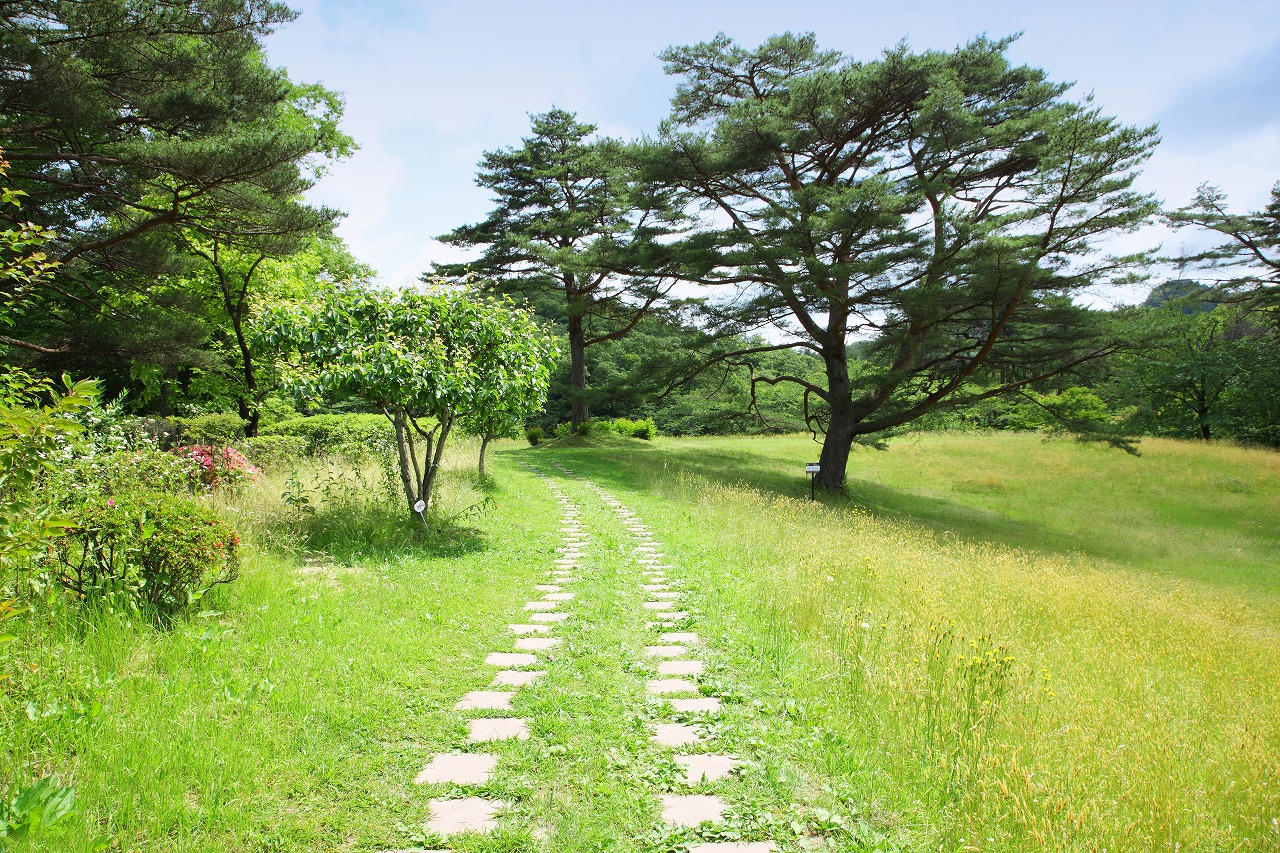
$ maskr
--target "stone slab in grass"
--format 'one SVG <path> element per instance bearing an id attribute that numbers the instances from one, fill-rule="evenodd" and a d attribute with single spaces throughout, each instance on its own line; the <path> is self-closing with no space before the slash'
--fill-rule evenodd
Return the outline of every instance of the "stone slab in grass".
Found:
<path id="1" fill-rule="evenodd" d="M 524 605 L 524 610 L 529 611 L 553 611 L 557 609 L 558 603 L 554 601 L 534 601 L 528 602 Z"/>
<path id="2" fill-rule="evenodd" d="M 677 611 L 674 610 L 661 613 L 661 618 L 668 621 L 675 622 L 689 618 L 691 614 L 685 611 Z M 666 604 L 670 602 L 662 602 Z"/>
<path id="3" fill-rule="evenodd" d="M 644 653 L 646 657 L 660 657 L 664 658 L 679 657 L 683 655 L 688 651 L 687 647 L 680 645 L 659 645 L 644 647 Z"/>
<path id="4" fill-rule="evenodd" d="M 771 853 L 777 849 L 773 842 L 764 841 L 762 842 L 703 842 L 688 848 L 688 853 Z"/>
<path id="5" fill-rule="evenodd" d="M 565 613 L 549 613 L 543 612 L 541 613 L 534 613 L 529 616 L 531 621 L 541 623 L 556 623 L 565 621 L 569 618 L 569 614 Z"/>
<path id="6" fill-rule="evenodd" d="M 669 588 L 667 584 L 663 583 L 651 583 L 642 585 L 642 590 L 650 593 L 667 591 Z"/>
<path id="7" fill-rule="evenodd" d="M 697 684 L 684 679 L 672 678 L 670 679 L 655 679 L 646 681 L 646 692 L 651 695 L 662 695 L 686 693 L 697 693 Z"/>
<path id="8" fill-rule="evenodd" d="M 683 660 L 679 661 L 664 661 L 658 664 L 658 674 L 664 676 L 696 675 L 701 673 L 704 665 L 702 661 L 694 660 Z M 522 641 L 517 640 L 517 644 Z"/>
<path id="9" fill-rule="evenodd" d="M 463 785 L 479 785 L 487 782 L 498 761 L 498 756 L 484 753 L 468 754 L 441 753 L 435 755 L 414 780 L 415 784 L 430 784 L 449 783 Z"/>
<path id="10" fill-rule="evenodd" d="M 701 697 L 697 698 L 675 699 L 669 700 L 674 710 L 678 712 L 701 713 L 719 713 L 721 709 L 721 699 L 714 697 Z"/>
<path id="11" fill-rule="evenodd" d="M 699 642 L 698 636 L 696 632 L 666 632 L 661 634 L 659 638 L 664 642 L 671 643 L 695 644 Z"/>
<path id="12" fill-rule="evenodd" d="M 519 718 L 485 718 L 468 720 L 469 735 L 468 739 L 475 743 L 511 739 L 526 740 L 529 736 L 529 730 L 526 720 Z"/>
<path id="13" fill-rule="evenodd" d="M 660 723 L 655 725 L 655 731 L 650 740 L 657 745 L 675 747 L 701 742 L 703 738 L 699 730 L 693 726 L 677 723 Z"/>
<path id="14" fill-rule="evenodd" d="M 660 600 L 674 600 L 679 598 L 684 594 L 678 591 L 658 590 L 651 592 L 651 597 Z"/>
<path id="15" fill-rule="evenodd" d="M 548 625 L 532 624 L 512 624 L 507 627 L 516 635 L 545 634 L 551 630 Z"/>
<path id="16" fill-rule="evenodd" d="M 523 686 L 528 685 L 545 675 L 545 671 L 523 670 L 505 670 L 497 673 L 492 683 L 495 686 Z"/>
<path id="17" fill-rule="evenodd" d="M 669 825 L 681 827 L 695 827 L 704 822 L 720 822 L 728 805 L 719 797 L 712 795 L 692 795 L 662 794 L 661 798 L 662 806 L 662 820 Z"/>
<path id="18" fill-rule="evenodd" d="M 504 691 L 472 691 L 465 694 L 454 706 L 455 710 L 511 710 L 511 702 L 516 693 Z"/>
<path id="19" fill-rule="evenodd" d="M 674 606 L 673 602 L 666 601 L 647 601 L 642 604 L 642 606 L 645 610 L 658 611 L 671 610 Z"/>
<path id="20" fill-rule="evenodd" d="M 547 600 L 552 601 L 567 601 L 572 600 L 576 597 L 576 593 L 570 592 L 555 591 L 549 592 L 543 597 Z"/>
<path id="21" fill-rule="evenodd" d="M 555 584 L 537 584 L 534 588 L 538 591 L 553 593 L 560 592 L 564 589 L 562 586 Z"/>
<path id="22" fill-rule="evenodd" d="M 497 824 L 495 818 L 498 813 L 508 807 L 507 802 L 477 797 L 447 800 L 439 799 L 430 799 L 429 806 L 432 816 L 425 825 L 426 830 L 442 836 L 448 836 L 463 832 L 485 832 L 496 828 Z"/>
<path id="23" fill-rule="evenodd" d="M 485 664 L 502 667 L 523 667 L 535 665 L 538 661 L 536 655 L 524 653 L 493 652 L 485 658 Z"/>
<path id="24" fill-rule="evenodd" d="M 555 647 L 561 643 L 560 638 L 544 637 L 521 637 L 515 641 L 515 648 L 522 651 L 542 651 Z"/>
<path id="25" fill-rule="evenodd" d="M 734 768 L 744 762 L 726 755 L 710 754 L 701 754 L 697 755 L 673 755 L 674 760 L 685 769 L 686 775 L 684 780 L 685 784 L 693 786 L 706 781 L 716 781 L 730 775 Z"/>

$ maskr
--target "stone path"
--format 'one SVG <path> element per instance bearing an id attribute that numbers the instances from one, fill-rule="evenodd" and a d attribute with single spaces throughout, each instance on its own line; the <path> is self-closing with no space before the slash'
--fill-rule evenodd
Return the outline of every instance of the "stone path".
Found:
<path id="1" fill-rule="evenodd" d="M 458 700 L 453 710 L 475 715 L 466 720 L 468 745 L 478 751 L 435 753 L 414 780 L 416 785 L 435 786 L 452 795 L 429 798 L 430 817 L 424 829 L 446 839 L 461 833 L 487 832 L 497 828 L 501 814 L 512 807 L 510 802 L 471 793 L 489 782 L 500 761 L 500 756 L 482 750 L 490 744 L 513 740 L 527 740 L 531 735 L 530 721 L 515 714 L 519 691 L 546 675 L 545 663 L 563 639 L 554 635 L 555 629 L 571 616 L 567 609 L 577 596 L 565 587 L 574 581 L 589 536 L 580 527 L 578 507 L 553 483 L 547 484 L 562 508 L 562 542 L 547 581 L 534 586 L 542 597 L 523 604 L 521 620 L 507 626 L 513 638 L 511 650 L 500 649 L 490 652 L 483 661 L 496 669 L 489 688 L 470 691 Z"/>
<path id="2" fill-rule="evenodd" d="M 760 853 L 777 849 L 773 841 L 729 842 L 697 839 L 724 837 L 721 828 L 731 808 L 717 792 L 743 763 L 737 756 L 717 751 L 712 722 L 722 709 L 720 698 L 702 694 L 700 681 L 705 669 L 695 613 L 688 604 L 658 541 L 635 513 L 599 486 L 554 463 L 559 472 L 580 482 L 606 505 L 634 541 L 629 558 L 644 600 L 634 615 L 637 624 L 645 625 L 646 643 L 635 651 L 635 661 L 644 668 L 644 692 L 670 710 L 661 715 L 674 720 L 651 723 L 649 742 L 679 769 L 676 791 L 647 794 L 661 823 L 673 831 L 692 832 L 688 853 Z M 579 507 L 553 479 L 529 465 L 531 472 L 542 477 L 561 508 L 561 543 L 544 581 L 533 586 L 538 596 L 527 602 L 509 627 L 510 647 L 491 650 L 483 661 L 495 669 L 491 683 L 462 695 L 453 710 L 466 716 L 467 746 L 458 751 L 432 754 L 413 782 L 432 789 L 426 830 L 450 842 L 452 835 L 492 831 L 515 803 L 485 795 L 484 789 L 502 763 L 501 750 L 491 753 L 492 745 L 529 739 L 537 727 L 520 714 L 520 691 L 547 675 L 547 667 L 562 651 L 563 639 L 556 632 L 570 617 L 578 596 L 572 587 L 582 569 L 591 536 L 582 525 Z"/>

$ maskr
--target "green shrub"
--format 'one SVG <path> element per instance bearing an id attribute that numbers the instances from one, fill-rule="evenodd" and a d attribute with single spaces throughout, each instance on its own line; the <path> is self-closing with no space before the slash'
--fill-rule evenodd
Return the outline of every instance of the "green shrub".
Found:
<path id="1" fill-rule="evenodd" d="M 556 438 L 564 438 L 572 435 L 574 431 L 571 423 L 567 422 L 556 426 L 554 430 L 554 434 Z"/>
<path id="2" fill-rule="evenodd" d="M 656 425 L 652 418 L 648 418 L 638 421 L 634 421 L 631 433 L 631 437 L 646 440 L 651 440 L 657 435 L 657 430 Z"/>
<path id="3" fill-rule="evenodd" d="M 652 418 L 648 418 L 640 420 L 633 420 L 620 417 L 614 419 L 610 426 L 614 433 L 627 437 L 651 440 L 657 433 L 656 425 Z"/>
<path id="4" fill-rule="evenodd" d="M 542 427 L 531 427 L 524 432 L 527 440 L 531 446 L 535 446 L 541 443 L 546 434 Z"/>
<path id="5" fill-rule="evenodd" d="M 186 444 L 216 445 L 225 446 L 244 438 L 244 423 L 238 415 L 229 413 L 216 413 L 187 418 L 174 418 L 170 419 L 179 432 L 174 440 Z"/>
<path id="6" fill-rule="evenodd" d="M 153 491 L 132 491 L 83 505 L 75 516 L 75 526 L 57 541 L 53 557 L 55 580 L 79 601 L 97 601 L 112 609 L 147 610 L 158 616 L 171 616 L 196 603 L 212 586 L 233 581 L 238 576 L 238 533 L 211 508 L 198 499 Z"/>
<path id="7" fill-rule="evenodd" d="M 309 452 L 310 442 L 306 437 L 295 435 L 269 434 L 243 440 L 239 446 L 246 456 L 258 467 L 265 470 L 279 470 L 290 466 Z"/>
<path id="8" fill-rule="evenodd" d="M 155 449 L 146 449 L 77 455 L 64 459 L 50 481 L 51 499 L 68 508 L 138 490 L 185 494 L 192 490 L 192 484 L 199 480 L 199 468 L 194 460 Z"/>
<path id="9" fill-rule="evenodd" d="M 357 451 L 368 453 L 371 448 L 379 448 L 394 440 L 392 425 L 385 416 L 378 414 L 326 414 L 289 419 L 272 425 L 261 430 L 261 435 L 299 436 L 308 440 L 307 453 L 313 455 L 340 453 L 351 455 Z"/>

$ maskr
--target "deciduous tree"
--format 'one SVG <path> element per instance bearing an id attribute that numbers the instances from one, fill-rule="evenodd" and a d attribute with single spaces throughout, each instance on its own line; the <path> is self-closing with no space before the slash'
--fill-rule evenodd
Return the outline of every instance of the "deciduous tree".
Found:
<path id="1" fill-rule="evenodd" d="M 261 326 L 265 342 L 289 353 L 291 364 L 285 374 L 285 385 L 306 399 L 356 398 L 379 407 L 394 426 L 398 467 L 408 508 L 425 522 L 447 439 L 460 420 L 495 411 L 523 411 L 539 408 L 545 398 L 550 364 L 556 353 L 554 339 L 539 327 L 530 311 L 514 308 L 507 299 L 437 285 L 426 292 L 389 292 L 355 284 L 328 288 L 321 301 L 278 306 L 265 312 Z"/>

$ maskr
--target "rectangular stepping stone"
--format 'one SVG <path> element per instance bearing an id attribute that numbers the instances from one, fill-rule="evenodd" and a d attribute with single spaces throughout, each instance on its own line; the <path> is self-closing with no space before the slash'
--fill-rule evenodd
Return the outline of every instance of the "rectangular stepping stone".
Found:
<path id="1" fill-rule="evenodd" d="M 682 693 L 697 693 L 697 684 L 684 679 L 654 679 L 646 682 L 646 692 L 651 695 L 662 695 Z"/>
<path id="2" fill-rule="evenodd" d="M 674 710 L 678 712 L 711 713 L 718 713 L 721 709 L 721 699 L 714 697 L 702 697 L 689 699 L 673 699 L 669 700 Z"/>
<path id="3" fill-rule="evenodd" d="M 485 664 L 502 667 L 521 667 L 535 665 L 539 661 L 535 655 L 524 653 L 493 652 L 485 658 Z"/>
<path id="4" fill-rule="evenodd" d="M 498 761 L 498 756 L 484 753 L 474 754 L 439 753 L 435 755 L 414 780 L 415 785 L 449 783 L 463 785 L 479 785 L 487 782 Z"/>
<path id="5" fill-rule="evenodd" d="M 648 646 L 644 647 L 644 653 L 646 657 L 663 657 L 667 658 L 683 656 L 688 650 L 687 647 L 680 645 L 659 645 L 657 646 Z"/>
<path id="6" fill-rule="evenodd" d="M 540 637 L 523 637 L 515 640 L 515 648 L 524 651 L 538 651 L 550 649 L 561 643 L 560 638 Z"/>
<path id="7" fill-rule="evenodd" d="M 669 591 L 660 590 L 651 592 L 651 597 L 660 600 L 674 600 L 679 598 L 684 594 L 678 591 Z"/>
<path id="8" fill-rule="evenodd" d="M 777 849 L 773 842 L 769 841 L 762 842 L 703 842 L 688 848 L 688 853 L 771 853 Z"/>
<path id="9" fill-rule="evenodd" d="M 529 616 L 530 620 L 534 622 L 545 623 L 552 623 L 563 622 L 569 618 L 569 614 L 565 613 L 547 613 L 534 613 Z"/>
<path id="10" fill-rule="evenodd" d="M 662 794 L 661 798 L 662 806 L 662 820 L 669 825 L 680 827 L 695 827 L 704 822 L 720 822 L 728 805 L 720 798 L 712 795 L 688 795 Z"/>
<path id="11" fill-rule="evenodd" d="M 673 603 L 669 601 L 645 601 L 642 606 L 646 610 L 657 611 L 668 610 L 674 607 Z"/>
<path id="12" fill-rule="evenodd" d="M 652 583 L 642 585 L 641 590 L 652 593 L 665 591 L 669 589 L 668 585 L 664 583 Z"/>
<path id="13" fill-rule="evenodd" d="M 529 611 L 552 611 L 557 609 L 558 603 L 554 601 L 534 601 L 528 602 L 524 605 L 524 610 Z"/>
<path id="14" fill-rule="evenodd" d="M 678 723 L 660 723 L 655 726 L 655 733 L 651 736 L 650 740 L 657 745 L 674 747 L 697 743 L 703 740 L 702 735 L 696 727 Z"/>
<path id="15" fill-rule="evenodd" d="M 546 625 L 530 624 L 512 624 L 508 626 L 513 633 L 518 635 L 539 634 L 544 634 L 550 632 L 550 627 Z"/>
<path id="16" fill-rule="evenodd" d="M 572 600 L 576 597 L 576 593 L 570 592 L 560 592 L 550 592 L 545 595 L 544 598 L 549 601 L 567 601 Z"/>
<path id="17" fill-rule="evenodd" d="M 483 832 L 495 829 L 497 825 L 495 818 L 497 813 L 509 807 L 506 802 L 478 797 L 468 797 L 460 799 L 430 799 L 429 806 L 432 816 L 425 824 L 425 830 L 444 836 L 448 836 L 463 832 Z"/>
<path id="18" fill-rule="evenodd" d="M 492 683 L 495 686 L 523 686 L 531 684 L 539 678 L 545 675 L 545 671 L 530 671 L 504 670 L 497 673 Z"/>
<path id="19" fill-rule="evenodd" d="M 664 661 L 658 664 L 658 674 L 663 676 L 674 675 L 696 675 L 702 672 L 704 664 L 698 660 L 682 660 L 678 661 Z M 517 645 L 521 642 L 527 642 L 527 640 L 517 640 Z"/>
<path id="20" fill-rule="evenodd" d="M 516 718 L 485 718 L 468 720 L 469 734 L 469 741 L 474 742 L 489 742 L 514 738 L 525 741 L 529 736 L 528 726 L 524 719 Z"/>
<path id="21" fill-rule="evenodd" d="M 680 643 L 695 644 L 699 642 L 697 632 L 667 632 L 660 635 L 661 640 L 668 643 Z"/>
<path id="22" fill-rule="evenodd" d="M 563 590 L 563 587 L 557 584 L 538 584 L 534 586 L 537 591 L 548 592 L 559 592 Z"/>
<path id="23" fill-rule="evenodd" d="M 700 784 L 704 781 L 715 781 L 729 776 L 735 767 L 743 762 L 725 755 L 708 754 L 698 755 L 673 755 L 674 760 L 685 769 L 686 775 L 684 780 L 685 784 L 692 786 Z"/>
<path id="24" fill-rule="evenodd" d="M 472 691 L 467 693 L 454 706 L 455 710 L 511 710 L 511 702 L 516 693 L 503 691 Z"/>
<path id="25" fill-rule="evenodd" d="M 690 613 L 685 611 L 676 611 L 672 610 L 661 614 L 662 619 L 672 622 L 677 622 L 686 619 L 690 617 Z M 670 602 L 662 602 L 668 604 Z"/>

